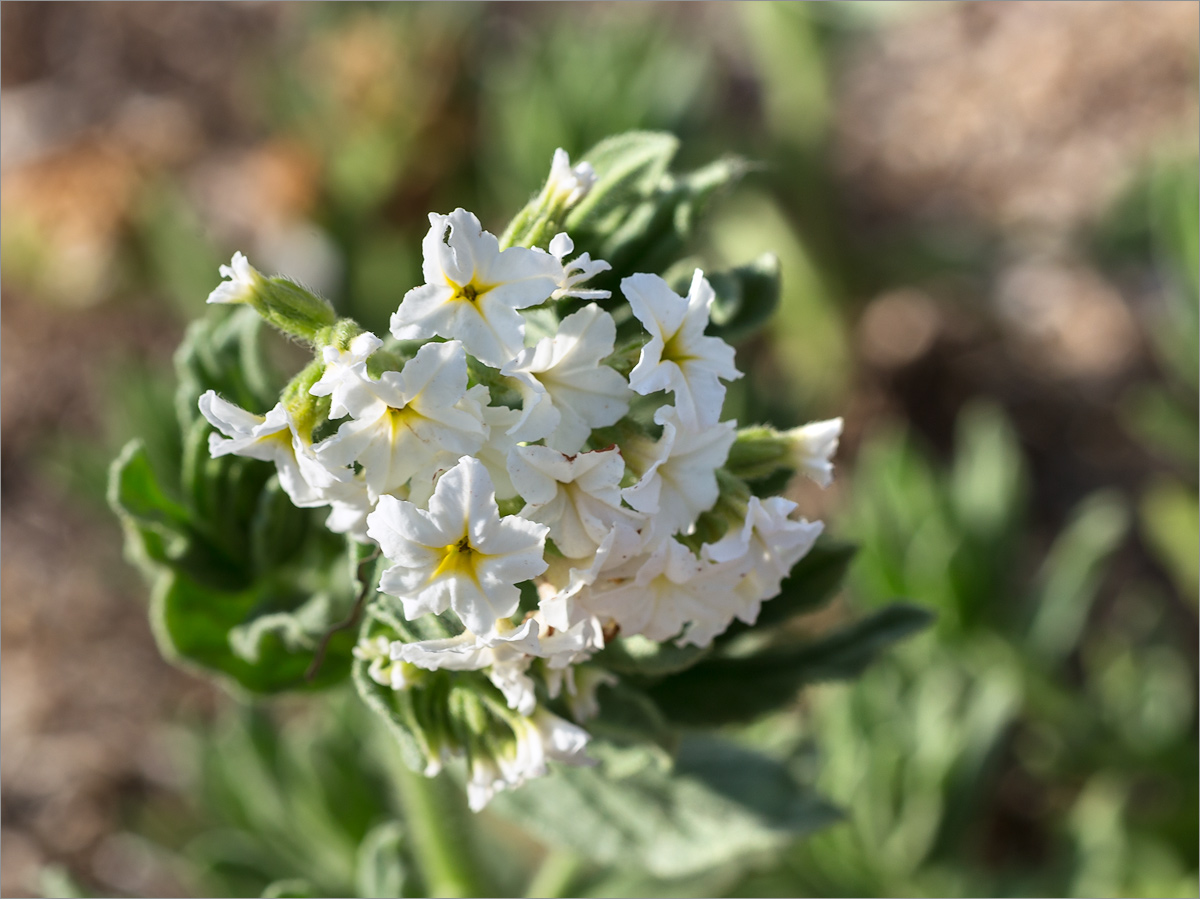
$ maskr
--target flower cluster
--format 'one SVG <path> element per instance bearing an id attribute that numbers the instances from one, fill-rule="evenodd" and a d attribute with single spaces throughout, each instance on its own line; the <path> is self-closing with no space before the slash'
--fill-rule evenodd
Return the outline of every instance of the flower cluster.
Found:
<path id="1" fill-rule="evenodd" d="M 275 462 L 281 486 L 299 507 L 329 506 L 328 528 L 377 547 L 390 564 L 377 585 L 405 621 L 448 615 L 462 631 L 446 638 L 413 641 L 365 636 L 355 650 L 374 682 L 394 691 L 411 690 L 433 671 L 476 672 L 496 688 L 482 699 L 481 713 L 505 724 L 502 735 L 482 725 L 473 742 L 446 742 L 430 751 L 428 774 L 457 752 L 467 755 L 471 807 L 481 808 L 495 792 L 546 772 L 547 759 L 585 765 L 588 732 L 546 708 L 555 700 L 581 723 L 597 710 L 596 688 L 612 676 L 586 663 L 617 634 L 705 647 L 736 619 L 750 624 L 823 529 L 820 523 L 793 517 L 797 505 L 779 496 L 760 499 L 722 469 L 738 436 L 735 422 L 720 420 L 727 382 L 741 377 L 731 345 L 708 333 L 714 291 L 699 269 L 683 297 L 658 275 L 637 273 L 620 280 L 621 299 L 587 285 L 610 265 L 575 251 L 566 232 L 549 239 L 547 248 L 502 245 L 472 214 L 462 209 L 433 215 L 423 243 L 423 284 L 407 292 L 390 320 L 391 341 L 309 311 L 318 358 L 306 377 L 263 417 L 244 410 L 209 391 L 199 405 L 212 427 L 211 454 L 232 453 Z M 827 484 L 842 422 L 836 419 L 777 436 L 795 455 L 792 466 Z M 209 302 L 257 303 L 267 281 L 238 253 Z M 559 151 L 546 192 L 562 205 L 578 201 L 595 175 Z"/>

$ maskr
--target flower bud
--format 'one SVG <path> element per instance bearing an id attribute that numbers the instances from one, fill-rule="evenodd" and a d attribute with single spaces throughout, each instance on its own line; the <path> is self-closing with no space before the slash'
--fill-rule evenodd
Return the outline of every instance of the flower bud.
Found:
<path id="1" fill-rule="evenodd" d="M 500 240 L 501 249 L 513 246 L 534 247 L 546 247 L 553 236 L 560 231 L 559 225 L 568 213 L 589 193 L 596 181 L 596 172 L 589 163 L 584 162 L 572 167 L 567 153 L 560 148 L 555 151 L 549 176 L 539 195 L 522 209 L 510 223 Z"/>
<path id="2" fill-rule="evenodd" d="M 331 305 L 295 282 L 279 277 L 265 277 L 250 265 L 244 254 L 237 252 L 228 266 L 220 266 L 219 273 L 230 280 L 223 282 L 211 292 L 206 302 L 216 304 L 246 304 L 251 306 L 267 321 L 289 335 L 313 343 L 319 343 L 318 336 L 336 323 L 336 316 Z"/>

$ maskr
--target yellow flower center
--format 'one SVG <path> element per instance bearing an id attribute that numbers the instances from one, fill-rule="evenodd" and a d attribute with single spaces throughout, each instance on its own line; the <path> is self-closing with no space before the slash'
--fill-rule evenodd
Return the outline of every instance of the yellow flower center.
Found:
<path id="1" fill-rule="evenodd" d="M 393 442 L 395 442 L 397 432 L 404 429 L 412 430 L 412 425 L 416 419 L 425 418 L 410 404 L 400 408 L 389 407 L 387 414 L 389 418 Z"/>
<path id="2" fill-rule="evenodd" d="M 478 584 L 476 569 L 477 557 L 485 555 L 476 551 L 471 545 L 468 537 L 464 535 L 460 540 L 442 548 L 443 557 L 430 578 L 430 582 L 449 577 L 465 577 Z"/>
<path id="3" fill-rule="evenodd" d="M 455 285 L 455 292 L 451 298 L 452 301 L 462 301 L 471 303 L 475 303 L 480 296 L 491 290 L 494 285 L 488 285 L 482 284 L 473 278 L 471 282 L 463 285 Z"/>
<path id="4" fill-rule="evenodd" d="M 698 358 L 694 355 L 683 347 L 681 338 L 682 328 L 681 328 L 664 341 L 664 347 L 661 356 L 661 361 L 670 361 L 679 364 Z"/>

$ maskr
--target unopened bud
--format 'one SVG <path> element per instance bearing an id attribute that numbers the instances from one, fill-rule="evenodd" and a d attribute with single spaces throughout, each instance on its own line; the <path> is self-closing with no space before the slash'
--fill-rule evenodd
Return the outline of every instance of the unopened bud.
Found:
<path id="1" fill-rule="evenodd" d="M 555 152 L 548 178 L 539 195 L 527 204 L 510 223 L 499 241 L 502 249 L 513 246 L 546 247 L 553 236 L 562 230 L 559 226 L 568 212 L 588 194 L 596 181 L 596 172 L 589 163 L 583 162 L 572 167 L 567 152 L 559 147 Z"/>
<path id="2" fill-rule="evenodd" d="M 229 265 L 220 267 L 219 273 L 230 280 L 222 282 L 209 296 L 206 302 L 216 304 L 246 304 L 251 306 L 267 321 L 285 333 L 311 343 L 320 343 L 320 337 L 334 325 L 337 319 L 331 304 L 294 282 L 280 277 L 265 277 L 250 264 L 244 254 L 237 252 Z"/>

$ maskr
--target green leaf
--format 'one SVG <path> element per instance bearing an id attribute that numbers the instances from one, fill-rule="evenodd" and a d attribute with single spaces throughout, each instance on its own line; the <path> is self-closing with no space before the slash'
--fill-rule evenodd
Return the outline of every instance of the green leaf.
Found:
<path id="1" fill-rule="evenodd" d="M 401 852 L 404 841 L 403 829 L 399 822 L 387 821 L 376 826 L 367 834 L 359 848 L 356 876 L 357 895 L 366 899 L 402 896 L 406 879 L 406 871 Z"/>
<path id="2" fill-rule="evenodd" d="M 207 390 L 214 390 L 224 398 L 252 412 L 265 412 L 275 404 L 283 384 L 266 363 L 261 352 L 262 319 L 248 306 L 234 309 L 211 309 L 205 318 L 191 323 L 174 357 L 179 384 L 176 393 L 176 409 L 182 431 L 188 432 L 192 422 L 200 416 L 197 406 L 198 398 Z"/>
<path id="3" fill-rule="evenodd" d="M 1111 491 L 1098 491 L 1087 498 L 1076 507 L 1070 522 L 1054 543 L 1039 574 L 1038 607 L 1030 632 L 1031 649 L 1047 661 L 1060 661 L 1078 642 L 1104 573 L 1104 566 L 1127 532 L 1130 518 L 1126 505 L 1119 495 Z"/>
<path id="4" fill-rule="evenodd" d="M 739 658 L 711 658 L 682 673 L 656 683 L 647 692 L 670 721 L 701 726 L 748 721 L 791 702 L 801 687 L 814 682 L 851 678 L 862 672 L 879 654 L 895 642 L 927 626 L 934 618 L 928 610 L 897 602 L 860 621 L 818 639 L 785 648 L 771 649 L 758 654 Z"/>
<path id="5" fill-rule="evenodd" d="M 678 748 L 678 734 L 669 724 L 655 705 L 644 692 L 627 683 L 620 682 L 601 686 L 598 693 L 600 713 L 587 723 L 588 729 L 595 737 L 619 745 L 631 745 L 648 748 L 655 745 L 663 751 L 658 761 L 666 765 Z"/>
<path id="6" fill-rule="evenodd" d="M 258 494 L 255 509 L 249 530 L 252 562 L 256 571 L 267 572 L 288 562 L 296 556 L 305 545 L 311 515 L 297 508 L 279 484 L 277 477 L 273 477 Z"/>
<path id="7" fill-rule="evenodd" d="M 243 591 L 224 591 L 206 587 L 177 572 L 166 572 L 157 582 L 152 599 L 151 619 L 163 655 L 187 667 L 195 666 L 227 676 L 244 689 L 260 694 L 292 689 L 315 689 L 335 684 L 347 675 L 354 638 L 352 630 L 335 633 L 330 641 L 323 664 L 310 682 L 304 676 L 313 660 L 312 643 L 303 648 L 288 644 L 295 627 L 304 628 L 304 623 L 282 626 L 278 617 L 288 613 L 274 606 L 301 607 L 308 596 L 289 592 L 275 593 L 263 584 Z M 265 616 L 269 620 L 255 630 L 254 621 Z M 238 628 L 250 628 L 235 635 Z"/>
<path id="8" fill-rule="evenodd" d="M 739 159 L 723 159 L 683 176 L 672 176 L 666 171 L 678 147 L 678 140 L 670 134 L 631 132 L 604 140 L 582 157 L 596 169 L 597 181 L 587 195 L 568 214 L 564 223 L 578 250 L 609 262 L 613 270 L 594 279 L 594 287 L 615 290 L 622 275 L 633 271 L 664 272 L 683 252 L 709 199 L 719 190 L 739 180 L 747 166 Z"/>
<path id="9" fill-rule="evenodd" d="M 782 765 L 754 752 L 714 738 L 694 736 L 684 738 L 673 772 L 646 765 L 625 777 L 615 777 L 607 762 L 596 768 L 556 768 L 552 776 L 533 781 L 513 792 L 496 797 L 491 808 L 516 820 L 554 845 L 564 846 L 598 863 L 638 866 L 658 877 L 680 877 L 780 850 L 796 836 L 835 821 L 837 813 L 796 780 Z M 605 756 L 604 744 L 595 744 L 594 753 Z"/>
<path id="10" fill-rule="evenodd" d="M 722 272 L 711 273 L 707 275 L 716 295 L 710 314 L 711 324 L 707 332 L 732 343 L 745 339 L 764 326 L 778 307 L 781 293 L 779 260 L 773 253 L 765 253 L 753 262 Z"/>
<path id="11" fill-rule="evenodd" d="M 265 887 L 261 895 L 265 899 L 315 899 L 323 895 L 311 884 L 302 878 L 291 878 L 272 882 Z"/>
<path id="12" fill-rule="evenodd" d="M 620 637 L 609 642 L 595 658 L 596 663 L 619 673 L 650 677 L 663 676 L 687 669 L 710 652 L 710 647 L 678 646 L 672 643 L 652 641 L 639 635 L 627 637 Z"/>
<path id="13" fill-rule="evenodd" d="M 666 133 L 635 131 L 607 138 L 590 149 L 578 162 L 588 162 L 595 170 L 596 180 L 588 194 L 572 209 L 565 223 L 571 235 L 579 234 L 578 240 L 595 240 L 611 232 L 628 217 L 629 211 L 659 186 L 679 146 L 678 138 Z"/>

